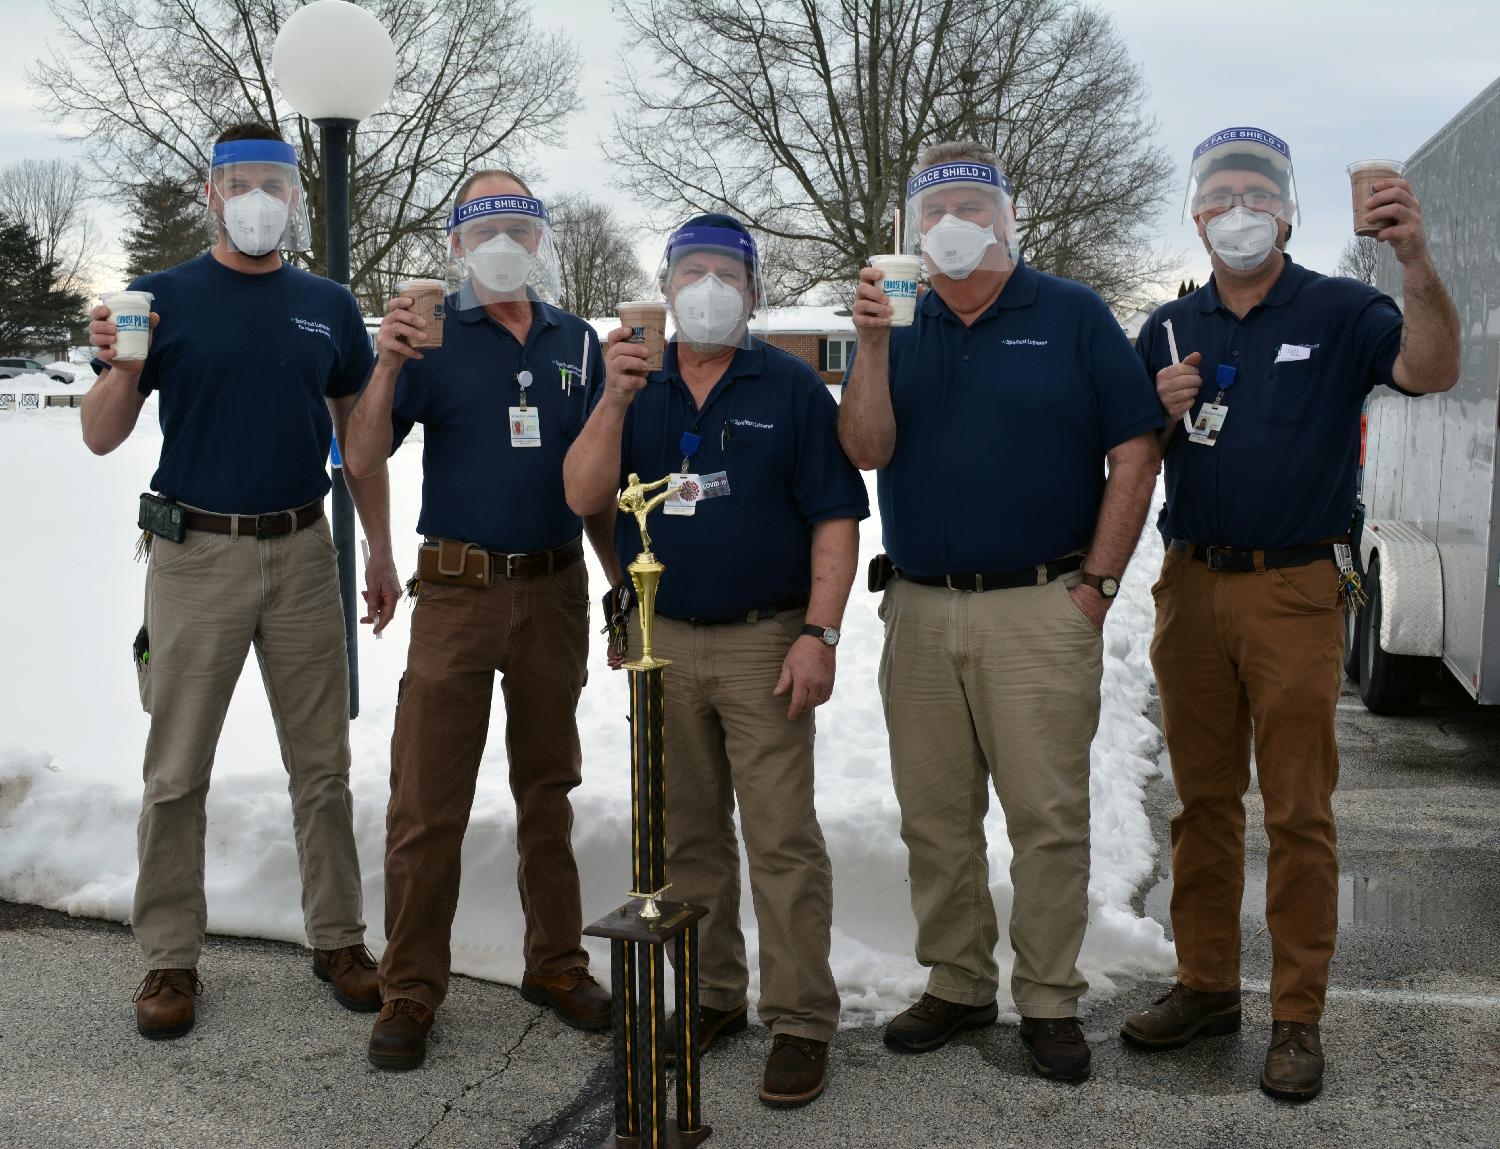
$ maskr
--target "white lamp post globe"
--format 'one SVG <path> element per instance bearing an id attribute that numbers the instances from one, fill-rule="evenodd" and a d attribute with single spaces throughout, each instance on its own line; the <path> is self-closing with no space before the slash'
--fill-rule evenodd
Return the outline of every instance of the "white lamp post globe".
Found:
<path id="1" fill-rule="evenodd" d="M 295 12 L 280 30 L 273 51 L 273 71 L 281 92 L 299 114 L 314 121 L 334 119 L 360 122 L 378 110 L 387 100 L 394 86 L 396 63 L 393 41 L 379 20 L 369 11 L 345 0 L 315 0 Z"/>

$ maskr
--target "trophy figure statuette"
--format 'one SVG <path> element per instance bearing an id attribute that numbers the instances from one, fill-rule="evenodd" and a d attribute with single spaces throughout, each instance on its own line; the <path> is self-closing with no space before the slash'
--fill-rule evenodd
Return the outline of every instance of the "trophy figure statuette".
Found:
<path id="1" fill-rule="evenodd" d="M 671 661 L 654 657 L 653 640 L 656 592 L 665 567 L 652 552 L 647 516 L 670 497 L 669 476 L 645 484 L 632 472 L 618 499 L 619 510 L 635 515 L 643 549 L 628 566 L 640 613 L 641 657 L 625 663 L 630 685 L 632 844 L 632 878 L 627 903 L 589 926 L 583 933 L 611 940 L 615 1091 L 615 1130 L 602 1145 L 610 1149 L 681 1149 L 700 1144 L 712 1131 L 700 1117 L 698 1049 L 698 921 L 708 913 L 704 908 L 661 899 L 670 887 L 665 878 L 664 696 L 663 673 Z M 675 1124 L 667 1121 L 665 1038 L 666 945 L 676 945 L 675 982 L 677 1040 Z"/>

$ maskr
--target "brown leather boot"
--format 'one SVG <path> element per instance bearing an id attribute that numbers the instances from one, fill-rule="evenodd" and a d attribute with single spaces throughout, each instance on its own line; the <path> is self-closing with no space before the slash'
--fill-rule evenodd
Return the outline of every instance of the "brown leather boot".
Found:
<path id="1" fill-rule="evenodd" d="M 363 943 L 334 950 L 314 950 L 313 970 L 320 980 L 330 983 L 336 1000 L 347 1009 L 358 1012 L 368 1012 L 381 1009 L 381 1002 L 376 962 Z"/>
<path id="2" fill-rule="evenodd" d="M 1324 1062 L 1318 1025 L 1285 1021 L 1273 1021 L 1273 1033 L 1260 1083 L 1263 1091 L 1272 1096 L 1293 1101 L 1307 1101 L 1317 1096 L 1321 1089 L 1324 1070 Z"/>
<path id="3" fill-rule="evenodd" d="M 195 996 L 201 993 L 202 985 L 195 968 L 155 970 L 148 972 L 132 998 L 135 1008 L 138 1032 L 144 1037 L 155 1040 L 171 1039 L 184 1035 L 192 1029 L 195 1019 Z"/>
<path id="4" fill-rule="evenodd" d="M 719 1010 L 700 1005 L 698 1011 L 697 1037 L 698 1053 L 700 1057 L 722 1036 L 727 1036 L 744 1031 L 748 1027 L 747 1004 L 730 1010 Z M 676 1017 L 675 1012 L 667 1021 L 664 1048 L 664 1059 L 667 1065 L 675 1064 L 677 1040 Z"/>
<path id="5" fill-rule="evenodd" d="M 1126 1018 L 1121 1029 L 1121 1036 L 1141 1047 L 1159 1050 L 1179 1048 L 1197 1037 L 1228 1034 L 1241 1028 L 1241 995 L 1239 990 L 1212 992 L 1193 989 L 1178 982 L 1151 1006 Z"/>
<path id="6" fill-rule="evenodd" d="M 786 1034 L 775 1034 L 758 1096 L 764 1103 L 775 1108 L 791 1108 L 807 1104 L 823 1092 L 826 1082 L 828 1043 Z"/>
<path id="7" fill-rule="evenodd" d="M 563 1022 L 576 1029 L 587 1031 L 601 1030 L 609 1027 L 612 1019 L 612 1001 L 610 992 L 602 987 L 583 966 L 576 966 L 552 976 L 539 976 L 528 971 L 524 973 L 520 991 L 526 1001 L 555 1010 Z"/>
<path id="8" fill-rule="evenodd" d="M 1033 1067 L 1040 1076 L 1053 1080 L 1071 1083 L 1082 1082 L 1090 1075 L 1091 1054 L 1076 1017 L 1056 1018 L 1032 1018 L 1022 1016 L 1020 1026 L 1020 1033 L 1023 1043 L 1029 1048 Z"/>
<path id="9" fill-rule="evenodd" d="M 884 1031 L 884 1041 L 887 1047 L 902 1052 L 927 1052 L 943 1047 L 960 1029 L 984 1027 L 994 1023 L 998 1015 L 997 1004 L 993 1001 L 977 1007 L 952 1002 L 924 992 L 919 1001 L 888 1023 Z"/>
<path id="10" fill-rule="evenodd" d="M 384 1070 L 401 1071 L 419 1068 L 425 1060 L 426 1037 L 434 1022 L 434 1012 L 413 999 L 397 998 L 384 1003 L 372 1028 L 368 1045 L 368 1056 L 371 1063 Z"/>

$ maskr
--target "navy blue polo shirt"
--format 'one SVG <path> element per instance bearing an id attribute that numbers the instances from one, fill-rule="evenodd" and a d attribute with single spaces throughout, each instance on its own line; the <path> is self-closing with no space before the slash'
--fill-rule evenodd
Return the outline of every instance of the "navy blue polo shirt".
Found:
<path id="1" fill-rule="evenodd" d="M 222 514 L 258 514 L 291 509 L 321 499 L 332 485 L 326 469 L 333 425 L 325 399 L 356 394 L 369 376 L 374 358 L 358 307 L 347 288 L 284 263 L 278 271 L 251 275 L 228 268 L 206 253 L 175 268 L 137 278 L 129 288 L 153 293 L 152 309 L 160 316 L 138 386 L 142 394 L 159 391 L 159 416 L 163 437 L 159 466 L 150 483 L 155 490 L 190 505 Z"/>
<path id="2" fill-rule="evenodd" d="M 1223 397 L 1229 412 L 1214 447 L 1190 443 L 1182 426 L 1177 427 L 1165 457 L 1166 499 L 1159 525 L 1165 536 L 1207 545 L 1267 550 L 1309 544 L 1347 532 L 1356 498 L 1360 415 L 1366 396 L 1377 383 L 1394 387 L 1393 370 L 1403 319 L 1393 300 L 1361 282 L 1310 272 L 1289 259 L 1265 300 L 1241 319 L 1221 304 L 1213 278 L 1194 293 L 1159 308 L 1141 329 L 1136 348 L 1152 379 L 1171 361 L 1163 320 L 1171 319 L 1180 356 L 1200 351 L 1203 383 L 1191 414 L 1218 397 L 1217 372 L 1220 365 L 1236 367 L 1234 381 Z"/>
<path id="3" fill-rule="evenodd" d="M 417 422 L 424 424 L 422 505 L 417 529 L 424 535 L 457 539 L 509 554 L 556 549 L 581 535 L 582 522 L 565 504 L 562 461 L 587 420 L 591 397 L 579 383 L 584 341 L 588 335 L 587 392 L 601 388 L 605 372 L 598 341 L 583 319 L 533 299 L 531 324 L 523 345 L 481 306 L 461 307 L 459 296 L 449 296 L 442 347 L 422 350 L 423 359 L 406 362 L 398 376 L 393 411 L 393 452 Z M 529 370 L 533 383 L 526 391 L 526 405 L 539 411 L 540 447 L 512 446 L 509 409 L 520 404 L 521 390 L 518 375 Z"/>
<path id="4" fill-rule="evenodd" d="M 1118 322 L 1097 294 L 1075 282 L 1038 272 L 1022 262 L 1015 268 L 996 301 L 967 328 L 933 289 L 922 295 L 911 327 L 891 329 L 890 385 L 897 432 L 893 456 L 877 476 L 886 552 L 899 569 L 920 576 L 1019 571 L 1089 546 L 1094 533 L 1105 482 L 1104 461 L 1108 449 L 1165 425 L 1160 405 Z"/>
<path id="5" fill-rule="evenodd" d="M 655 555 L 668 567 L 658 589 L 657 608 L 665 616 L 682 619 L 730 619 L 810 591 L 812 525 L 829 519 L 868 517 L 868 497 L 863 480 L 836 440 L 837 403 L 811 367 L 788 353 L 757 341 L 752 348 L 739 350 L 699 411 L 677 368 L 676 344 L 668 345 L 662 370 L 652 373 L 625 416 L 621 458 L 621 487 L 633 471 L 646 483 L 683 468 L 682 433 L 695 432 L 701 441 L 686 470 L 702 475 L 726 471 L 731 493 L 700 501 L 693 516 L 669 516 L 658 508 L 648 520 Z M 623 567 L 642 549 L 635 516 L 621 512 L 616 525 L 616 548 Z"/>

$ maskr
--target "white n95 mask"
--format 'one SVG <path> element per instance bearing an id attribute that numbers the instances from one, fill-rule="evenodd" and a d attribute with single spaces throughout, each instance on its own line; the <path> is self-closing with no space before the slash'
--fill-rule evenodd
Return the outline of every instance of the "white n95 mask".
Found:
<path id="1" fill-rule="evenodd" d="M 481 285 L 493 292 L 506 293 L 517 291 L 526 284 L 534 262 L 534 255 L 508 235 L 497 234 L 465 255 L 468 268 Z"/>
<path id="2" fill-rule="evenodd" d="M 708 275 L 678 292 L 672 305 L 677 324 L 688 343 L 706 346 L 729 346 L 746 314 L 742 292 L 726 284 L 713 274 Z"/>
<path id="3" fill-rule="evenodd" d="M 223 223 L 231 243 L 239 252 L 257 258 L 277 249 L 287 228 L 290 208 L 287 202 L 258 188 L 224 201 Z"/>
<path id="4" fill-rule="evenodd" d="M 998 242 L 992 226 L 981 227 L 971 222 L 961 220 L 947 213 L 941 220 L 920 237 L 922 254 L 936 267 L 929 268 L 955 280 L 965 279 L 979 266 L 988 248 Z"/>
<path id="5" fill-rule="evenodd" d="M 1206 225 L 1206 232 L 1213 251 L 1232 269 L 1244 271 L 1254 269 L 1264 262 L 1274 246 L 1278 231 L 1276 217 L 1267 213 L 1252 211 L 1242 206 L 1235 206 L 1228 211 L 1209 220 Z"/>

